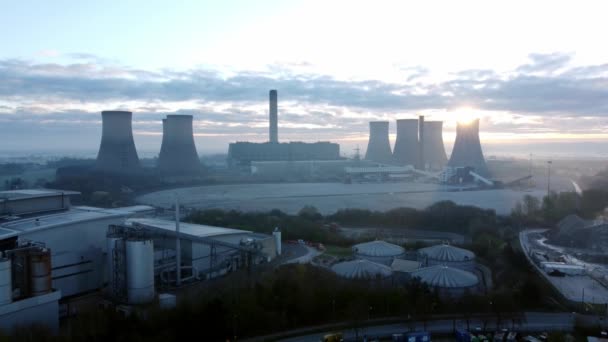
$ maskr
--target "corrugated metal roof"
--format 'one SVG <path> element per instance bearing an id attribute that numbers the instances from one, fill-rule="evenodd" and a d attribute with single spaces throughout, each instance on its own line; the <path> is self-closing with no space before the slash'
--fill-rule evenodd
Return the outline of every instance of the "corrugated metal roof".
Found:
<path id="1" fill-rule="evenodd" d="M 402 255 L 405 251 L 402 247 L 383 241 L 378 240 L 374 241 L 358 244 L 352 247 L 353 252 L 368 256 L 381 257 L 392 257 Z"/>
<path id="2" fill-rule="evenodd" d="M 333 271 L 340 276 L 351 279 L 356 279 L 375 278 L 379 277 L 384 278 L 392 275 L 392 270 L 387 266 L 369 261 L 364 259 L 356 259 L 358 260 L 349 261 L 336 264 L 331 267 Z"/>
<path id="3" fill-rule="evenodd" d="M 200 237 L 209 237 L 225 235 L 244 234 L 250 234 L 253 232 L 243 230 L 195 224 L 180 222 L 180 233 Z M 175 221 L 149 218 L 135 218 L 126 220 L 126 224 L 140 224 L 144 226 L 152 227 L 163 230 L 171 231 L 175 231 Z"/>
<path id="4" fill-rule="evenodd" d="M 433 287 L 456 288 L 471 287 L 477 285 L 478 281 L 477 277 L 472 273 L 462 270 L 440 265 L 435 265 L 437 266 L 428 267 L 412 272 L 411 276 L 419 278 L 423 282 Z"/>
<path id="5" fill-rule="evenodd" d="M 471 260 L 475 258 L 475 254 L 468 250 L 445 244 L 440 244 L 442 245 L 437 245 L 420 249 L 418 252 L 422 255 L 427 257 L 430 259 L 449 262 L 454 262 L 467 261 Z"/>

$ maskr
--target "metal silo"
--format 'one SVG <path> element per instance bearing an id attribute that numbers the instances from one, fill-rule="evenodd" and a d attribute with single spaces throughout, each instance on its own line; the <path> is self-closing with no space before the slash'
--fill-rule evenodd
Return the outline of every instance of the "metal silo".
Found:
<path id="1" fill-rule="evenodd" d="M 151 302 L 154 298 L 155 294 L 154 281 L 154 254 L 153 241 L 149 239 L 132 238 L 125 240 L 127 281 L 127 299 L 129 304 L 142 304 Z"/>
<path id="2" fill-rule="evenodd" d="M 50 250 L 46 248 L 42 248 L 30 252 L 29 258 L 30 268 L 30 292 L 32 296 L 42 295 L 48 293 L 52 290 L 51 265 L 51 259 Z"/>

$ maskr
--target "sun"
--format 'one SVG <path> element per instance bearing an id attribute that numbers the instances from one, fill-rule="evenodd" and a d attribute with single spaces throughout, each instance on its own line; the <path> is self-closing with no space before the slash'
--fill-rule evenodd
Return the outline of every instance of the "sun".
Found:
<path id="1" fill-rule="evenodd" d="M 453 111 L 453 115 L 458 123 L 463 124 L 469 124 L 480 117 L 478 111 L 470 107 L 459 107 Z"/>

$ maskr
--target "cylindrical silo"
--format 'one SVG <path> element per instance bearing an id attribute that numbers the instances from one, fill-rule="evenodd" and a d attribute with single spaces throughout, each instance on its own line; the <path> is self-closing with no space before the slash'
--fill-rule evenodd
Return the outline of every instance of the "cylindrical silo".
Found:
<path id="1" fill-rule="evenodd" d="M 12 302 L 12 259 L 3 257 L 0 260 L 0 305 L 8 304 L 8 303 Z"/>
<path id="2" fill-rule="evenodd" d="M 442 131 L 442 121 L 424 121 L 424 137 L 423 150 L 425 166 L 425 169 L 436 170 L 442 170 L 447 163 L 447 157 L 444 146 Z"/>
<path id="3" fill-rule="evenodd" d="M 360 259 L 364 259 L 385 265 L 390 266 L 394 259 L 403 257 L 405 253 L 404 248 L 384 241 L 370 241 L 372 242 L 361 243 L 351 247 L 356 258 Z"/>
<path id="4" fill-rule="evenodd" d="M 397 121 L 397 133 L 396 140 L 393 151 L 393 155 L 395 162 L 399 165 L 409 165 L 416 166 L 418 159 L 418 119 L 402 119 Z"/>
<path id="5" fill-rule="evenodd" d="M 132 113 L 127 111 L 102 111 L 102 137 L 96 163 L 96 169 L 111 173 L 133 173 L 139 171 L 140 165 L 132 134 Z"/>
<path id="6" fill-rule="evenodd" d="M 369 123 L 369 139 L 365 159 L 376 162 L 381 163 L 391 164 L 393 161 L 389 138 L 389 122 L 385 121 L 374 121 Z"/>
<path id="7" fill-rule="evenodd" d="M 127 298 L 129 304 L 142 304 L 151 302 L 154 298 L 155 294 L 154 281 L 154 256 L 153 241 L 150 239 L 128 239 L 125 243 L 126 255 L 127 277 Z"/>
<path id="8" fill-rule="evenodd" d="M 479 119 L 472 120 L 474 121 L 464 123 L 460 121 L 457 125 L 457 131 L 456 138 L 448 166 L 453 167 L 473 167 L 475 172 L 483 176 L 489 176 L 489 172 L 483 154 L 480 142 L 479 133 Z"/>
<path id="9" fill-rule="evenodd" d="M 158 162 L 159 171 L 164 175 L 191 175 L 199 173 L 201 167 L 193 136 L 193 119 L 192 115 L 167 115 L 167 118 L 163 120 L 163 137 Z"/>
<path id="10" fill-rule="evenodd" d="M 274 143 L 278 143 L 278 94 L 276 90 L 270 90 L 269 95 L 269 142 Z"/>
<path id="11" fill-rule="evenodd" d="M 281 255 L 282 251 L 281 232 L 277 226 L 273 232 L 273 236 L 275 244 L 276 250 L 276 254 L 277 256 Z"/>
<path id="12" fill-rule="evenodd" d="M 46 248 L 40 248 L 42 249 L 30 251 L 29 256 L 30 278 L 30 291 L 32 296 L 42 295 L 48 293 L 52 290 L 51 265 L 51 259 L 50 250 Z"/>

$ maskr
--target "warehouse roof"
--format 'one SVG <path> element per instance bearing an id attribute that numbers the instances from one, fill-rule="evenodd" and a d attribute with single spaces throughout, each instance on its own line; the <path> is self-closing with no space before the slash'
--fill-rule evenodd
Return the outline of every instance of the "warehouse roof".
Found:
<path id="1" fill-rule="evenodd" d="M 352 249 L 354 253 L 356 253 L 367 256 L 382 257 L 389 257 L 401 255 L 406 251 L 402 247 L 380 240 L 368 242 L 355 245 Z"/>
<path id="2" fill-rule="evenodd" d="M 456 288 L 471 287 L 477 285 L 479 279 L 473 274 L 466 271 L 441 265 L 434 266 L 423 268 L 413 272 L 410 276 L 419 278 L 423 282 L 433 287 Z"/>
<path id="3" fill-rule="evenodd" d="M 440 244 L 442 245 L 437 245 L 420 249 L 418 252 L 422 255 L 434 260 L 450 262 L 468 261 L 475 258 L 475 254 L 471 251 L 453 246 L 446 244 Z"/>
<path id="4" fill-rule="evenodd" d="M 63 190 L 47 189 L 23 189 L 19 190 L 14 190 L 0 191 L 0 200 L 14 200 L 36 198 L 53 196 L 68 195 L 79 195 L 81 192 Z"/>
<path id="5" fill-rule="evenodd" d="M 225 235 L 244 234 L 251 234 L 251 231 L 211 226 L 180 222 L 180 233 L 186 235 L 198 237 L 212 237 Z M 175 230 L 175 221 L 150 218 L 133 218 L 126 221 L 126 225 L 133 225 L 137 224 L 152 228 L 174 232 Z"/>
<path id="6" fill-rule="evenodd" d="M 364 259 L 356 259 L 358 260 L 349 261 L 336 264 L 332 266 L 332 271 L 333 271 L 340 276 L 351 279 L 356 279 L 375 278 L 379 277 L 384 278 L 392 275 L 392 270 L 387 266 L 369 261 Z"/>

